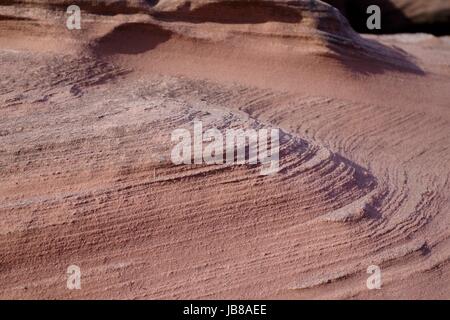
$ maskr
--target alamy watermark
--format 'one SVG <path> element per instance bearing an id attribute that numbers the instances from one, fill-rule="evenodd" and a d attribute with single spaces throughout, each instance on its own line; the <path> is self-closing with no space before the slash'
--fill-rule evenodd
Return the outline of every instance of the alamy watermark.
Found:
<path id="1" fill-rule="evenodd" d="M 67 269 L 67 274 L 68 276 L 66 284 L 67 289 L 72 290 L 80 290 L 81 288 L 81 270 L 79 266 L 75 265 L 70 265 Z"/>
<path id="2" fill-rule="evenodd" d="M 193 130 L 181 129 L 177 129 L 172 132 L 171 137 L 172 142 L 177 142 L 171 152 L 171 160 L 175 165 L 186 164 L 205 164 L 212 165 L 216 164 L 239 165 L 248 164 L 252 165 L 261 164 L 261 175 L 270 175 L 279 172 L 279 129 L 226 129 L 224 135 L 218 128 L 212 128 L 203 132 L 203 125 L 201 121 L 194 121 Z"/>
<path id="3" fill-rule="evenodd" d="M 66 27 L 70 30 L 80 30 L 81 28 L 81 10 L 79 6 L 75 5 L 70 5 L 67 9 L 67 14 L 69 14 L 69 15 L 66 21 Z"/>
<path id="4" fill-rule="evenodd" d="M 367 14 L 371 14 L 367 20 L 366 25 L 369 30 L 380 30 L 381 28 L 381 10 L 379 6 L 375 5 L 372 5 L 367 8 Z"/>
<path id="5" fill-rule="evenodd" d="M 369 290 L 377 289 L 381 289 L 382 281 L 381 274 L 381 270 L 379 266 L 375 265 L 370 265 L 367 269 L 367 273 L 372 275 L 367 278 L 366 285 Z"/>

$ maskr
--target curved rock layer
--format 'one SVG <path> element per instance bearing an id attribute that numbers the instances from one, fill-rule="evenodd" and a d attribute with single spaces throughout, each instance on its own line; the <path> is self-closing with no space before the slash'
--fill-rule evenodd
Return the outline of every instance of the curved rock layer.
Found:
<path id="1" fill-rule="evenodd" d="M 1 7 L 4 19 L 0 19 L 0 108 L 0 298 L 132 298 L 136 299 L 223 298 L 446 298 L 450 297 L 449 163 L 450 119 L 450 40 L 428 36 L 360 37 L 337 11 L 322 2 L 298 1 L 251 2 L 247 1 L 198 1 L 120 2 L 126 15 L 97 14 L 100 1 L 91 1 L 82 15 L 82 31 L 65 30 L 65 15 L 58 0 L 45 7 L 34 1 L 12 1 Z M 280 129 L 280 172 L 264 177 L 258 165 L 174 165 L 170 159 L 173 130 L 183 128 L 191 130 L 195 121 L 201 119 L 204 129 Z M 382 290 L 367 290 L 368 266 L 381 266 Z M 81 290 L 67 290 L 67 266 L 81 267 Z M 227 12 L 216 18 L 216 11 Z"/>
<path id="2" fill-rule="evenodd" d="M 367 33 L 377 32 L 382 33 L 417 32 L 427 32 L 439 35 L 448 35 L 450 27 L 450 3 L 446 0 L 378 0 L 362 1 L 340 0 L 323 0 L 340 10 L 349 20 L 351 24 L 358 32 Z M 184 7 L 180 3 L 189 2 L 193 8 L 207 4 L 205 8 L 200 9 L 198 18 L 205 18 L 204 13 L 208 12 L 211 19 L 223 19 L 223 5 L 218 15 L 214 11 L 218 2 L 239 3 L 241 7 L 246 6 L 252 6 L 256 3 L 264 1 L 222 0 L 217 1 L 197 0 L 192 1 L 178 0 L 171 1 L 163 0 L 4 0 L 1 4 L 27 7 L 34 6 L 57 9 L 63 9 L 70 5 L 75 4 L 81 6 L 88 12 L 105 15 L 147 13 L 155 6 L 165 7 L 170 6 Z M 367 14 L 366 9 L 371 5 L 378 5 L 382 11 L 382 30 L 368 30 L 366 26 Z M 233 8 L 228 12 L 233 14 L 233 19 L 248 18 L 249 14 L 243 14 L 238 8 Z M 284 2 L 280 0 L 275 1 L 265 1 L 271 6 L 276 2 Z M 295 4 L 302 1 L 283 1 L 286 3 Z M 319 1 L 310 1 L 311 6 Z"/>
<path id="3" fill-rule="evenodd" d="M 346 19 L 334 8 L 322 2 L 305 0 L 291 1 L 284 0 L 258 1 L 236 0 L 202 0 L 198 1 L 176 0 L 163 0 L 152 3 L 140 1 L 119 1 L 115 2 L 95 1 L 82 1 L 78 2 L 84 13 L 84 32 L 70 32 L 61 28 L 66 18 L 60 10 L 48 12 L 45 8 L 65 8 L 68 2 L 56 0 L 50 3 L 36 0 L 25 1 L 19 6 L 3 6 L 5 20 L 11 20 L 13 32 L 21 32 L 22 38 L 27 33 L 43 33 L 31 21 L 40 21 L 44 24 L 50 24 L 46 30 L 49 48 L 60 47 L 70 39 L 75 40 L 71 48 L 63 47 L 66 51 L 75 47 L 79 50 L 85 50 L 85 46 L 92 48 L 94 53 L 102 56 L 118 53 L 142 53 L 164 43 L 180 43 L 180 39 L 186 43 L 183 52 L 196 56 L 200 50 L 209 55 L 209 51 L 221 47 L 220 51 L 231 51 L 234 56 L 244 55 L 253 61 L 252 53 L 257 49 L 256 55 L 263 51 L 259 47 L 268 48 L 271 55 L 294 53 L 288 58 L 294 63 L 302 56 L 306 55 L 321 58 L 330 58 L 344 65 L 351 64 L 363 69 L 370 68 L 384 69 L 399 68 L 415 73 L 423 72 L 415 64 L 412 58 L 402 51 L 390 46 L 385 46 L 376 41 L 361 37 L 351 29 Z M 109 18 L 99 14 L 111 14 L 114 11 L 115 17 Z M 324 59 L 322 63 L 327 63 L 331 59 Z M 52 19 L 44 19 L 50 15 Z M 64 41 L 60 41 L 61 37 L 65 37 Z M 178 41 L 169 41 L 174 38 Z"/>

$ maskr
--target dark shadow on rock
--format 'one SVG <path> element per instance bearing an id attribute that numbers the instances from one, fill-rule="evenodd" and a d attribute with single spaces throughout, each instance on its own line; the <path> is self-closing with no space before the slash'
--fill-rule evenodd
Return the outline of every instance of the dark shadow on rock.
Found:
<path id="1" fill-rule="evenodd" d="M 369 170 L 368 170 L 356 163 L 348 159 L 337 153 L 334 153 L 333 156 L 337 164 L 338 163 L 344 163 L 345 165 L 354 169 L 354 178 L 358 187 L 362 189 L 374 190 L 378 183 L 376 177 L 371 174 Z"/>
<path id="2" fill-rule="evenodd" d="M 150 6 L 154 6 L 158 4 L 159 2 L 159 0 L 146 0 L 144 1 L 150 5 Z"/>
<path id="3" fill-rule="evenodd" d="M 381 74 L 390 71 L 415 74 L 422 77 L 425 73 L 414 61 L 414 57 L 401 49 L 383 44 L 375 40 L 361 37 L 357 34 L 355 38 L 344 43 L 337 43 L 329 42 L 328 45 L 332 52 L 330 55 L 341 63 L 347 68 L 360 74 Z"/>
<path id="4" fill-rule="evenodd" d="M 0 13 L 0 21 L 37 21 L 34 19 L 26 17 L 22 17 L 7 15 L 1 15 Z"/>
<path id="5" fill-rule="evenodd" d="M 366 204 L 366 205 L 364 208 L 364 216 L 372 220 L 377 220 L 382 218 L 382 214 L 381 213 L 377 208 L 372 205 L 368 204 Z"/>
<path id="6" fill-rule="evenodd" d="M 172 32 L 155 25 L 148 23 L 125 23 L 115 28 L 109 33 L 94 42 L 91 46 L 93 53 L 100 56 L 118 54 L 137 54 L 146 52 L 155 48 L 160 44 L 169 40 L 172 36 Z"/>
<path id="7" fill-rule="evenodd" d="M 296 23 L 301 22 L 302 18 L 301 11 L 295 8 L 270 2 L 262 1 L 244 1 L 240 2 L 230 1 L 224 1 L 219 3 L 208 3 L 198 8 L 192 9 L 190 2 L 186 2 L 185 6 L 171 12 L 153 12 L 151 15 L 160 20 L 167 21 L 181 21 L 195 23 L 213 22 L 227 24 L 255 24 L 273 21 L 277 22 Z"/>
<path id="8" fill-rule="evenodd" d="M 386 45 L 378 41 L 364 37 L 357 33 L 350 24 L 347 19 L 338 14 L 336 18 L 319 20 L 318 29 L 328 34 L 326 41 L 326 45 L 330 50 L 330 54 L 324 54 L 338 60 L 347 68 L 358 73 L 367 74 L 376 74 L 383 73 L 387 71 L 395 71 L 424 75 L 424 71 L 414 62 L 414 57 L 410 55 L 402 49 Z M 361 10 L 360 15 L 366 18 L 365 12 L 367 6 L 354 4 L 347 10 L 345 7 L 346 0 L 326 1 L 341 8 L 343 7 L 348 16 L 348 10 Z M 374 3 L 385 2 L 384 0 L 374 0 Z M 364 18 L 364 28 L 367 21 Z"/>
<path id="9" fill-rule="evenodd" d="M 360 0 L 356 1 L 348 0 L 323 0 L 340 10 L 343 15 L 346 16 L 354 30 L 360 33 L 382 34 L 405 33 L 414 33 L 421 32 L 430 33 L 436 35 L 446 35 L 450 34 L 450 27 L 449 14 L 444 12 L 440 13 L 436 12 L 431 15 L 424 11 L 423 16 L 420 20 L 414 21 L 406 16 L 402 10 L 393 4 L 391 0 Z M 381 30 L 372 30 L 368 29 L 366 23 L 369 16 L 366 11 L 369 5 L 376 5 L 380 7 L 381 11 L 381 16 L 382 26 Z"/>
<path id="10" fill-rule="evenodd" d="M 430 247 L 426 241 L 419 250 L 420 250 L 421 254 L 421 255 L 425 256 L 429 255 L 432 251 Z"/>

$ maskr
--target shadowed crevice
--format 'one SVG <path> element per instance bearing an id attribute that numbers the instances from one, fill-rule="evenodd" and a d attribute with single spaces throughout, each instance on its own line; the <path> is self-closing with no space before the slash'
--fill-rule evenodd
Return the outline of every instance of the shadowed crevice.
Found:
<path id="1" fill-rule="evenodd" d="M 254 1 L 223 1 L 216 3 L 209 3 L 197 8 L 191 8 L 191 3 L 187 2 L 181 7 L 174 11 L 156 11 L 151 14 L 159 20 L 168 21 L 179 21 L 195 23 L 213 22 L 227 24 L 255 24 L 268 22 L 272 21 L 276 22 L 295 23 L 301 22 L 302 18 L 301 12 L 294 8 L 287 6 L 265 1 L 258 2 Z"/>
<path id="2" fill-rule="evenodd" d="M 419 18 L 413 19 L 406 16 L 402 8 L 397 7 L 391 0 L 370 0 L 365 1 L 335 0 L 322 0 L 333 6 L 340 10 L 343 15 L 348 19 L 352 27 L 359 33 L 384 34 L 405 33 L 415 33 L 419 32 L 426 33 L 430 33 L 436 35 L 446 35 L 450 34 L 450 13 L 447 11 L 427 13 L 424 9 Z M 382 26 L 381 30 L 372 30 L 368 29 L 366 23 L 369 16 L 366 11 L 369 5 L 376 5 L 380 7 L 382 15 Z M 410 5 L 415 5 L 413 0 Z"/>
<path id="3" fill-rule="evenodd" d="M 94 42 L 91 46 L 91 48 L 94 54 L 98 55 L 129 54 L 137 54 L 146 52 L 155 48 L 159 45 L 169 40 L 172 36 L 172 32 L 155 25 L 147 23 L 126 23 L 115 28 L 109 33 Z"/>

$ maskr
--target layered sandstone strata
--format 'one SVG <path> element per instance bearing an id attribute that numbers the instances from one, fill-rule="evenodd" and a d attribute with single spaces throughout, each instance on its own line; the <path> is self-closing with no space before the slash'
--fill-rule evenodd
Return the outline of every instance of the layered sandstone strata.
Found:
<path id="1" fill-rule="evenodd" d="M 105 1 L 77 1 L 82 10 L 81 30 L 66 29 L 66 1 L 35 1 L 2 1 L 0 24 L 0 236 L 0 298 L 120 298 L 125 299 L 234 298 L 448 298 L 450 285 L 449 181 L 450 75 L 449 39 L 426 35 L 367 37 L 355 33 L 337 9 L 318 1 L 161 1 L 157 2 Z M 265 177 L 257 165 L 175 165 L 171 159 L 173 130 L 190 129 L 197 120 L 208 130 L 279 128 L 280 132 L 280 171 Z M 367 269 L 371 264 L 382 268 L 382 290 L 366 289 Z M 81 268 L 81 290 L 67 290 L 67 270 L 72 264 Z"/>

